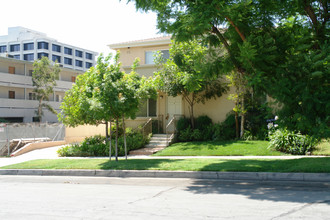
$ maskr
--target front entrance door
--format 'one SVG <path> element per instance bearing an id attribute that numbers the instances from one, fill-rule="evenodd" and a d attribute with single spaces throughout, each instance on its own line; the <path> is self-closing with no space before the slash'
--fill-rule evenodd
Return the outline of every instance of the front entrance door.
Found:
<path id="1" fill-rule="evenodd" d="M 166 125 L 168 124 L 171 119 L 175 116 L 183 115 L 182 114 L 182 98 L 181 96 L 171 97 L 173 96 L 168 96 L 167 99 L 167 108 Z M 169 127 L 168 129 L 169 131 L 175 129 Z"/>

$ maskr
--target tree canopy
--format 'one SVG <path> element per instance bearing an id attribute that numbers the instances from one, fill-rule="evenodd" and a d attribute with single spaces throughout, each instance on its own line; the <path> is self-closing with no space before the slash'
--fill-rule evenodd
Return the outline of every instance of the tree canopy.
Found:
<path id="1" fill-rule="evenodd" d="M 38 107 L 36 113 L 39 122 L 42 122 L 43 110 L 44 108 L 48 109 L 51 113 L 57 114 L 56 110 L 49 104 L 43 101 L 49 101 L 49 96 L 54 93 L 54 88 L 56 85 L 56 81 L 59 77 L 60 68 L 58 63 L 52 64 L 48 57 L 43 57 L 39 60 L 34 61 L 33 65 L 32 80 L 32 84 L 34 87 L 33 92 L 34 90 L 36 98 L 38 101 Z"/>
<path id="2" fill-rule="evenodd" d="M 192 128 L 194 128 L 194 105 L 201 102 L 204 103 L 209 99 L 219 97 L 228 90 L 226 83 L 222 82 L 220 77 L 220 73 L 214 72 L 211 73 L 212 69 L 209 64 L 208 59 L 209 54 L 208 53 L 207 47 L 203 46 L 200 41 L 195 40 L 187 42 L 172 42 L 170 50 L 170 58 L 165 62 L 162 58 L 161 53 L 157 58 L 157 64 L 160 70 L 155 74 L 156 80 L 156 84 L 158 85 L 158 89 L 165 92 L 171 96 L 176 96 L 181 95 L 187 103 L 188 103 Z"/>
<path id="3" fill-rule="evenodd" d="M 123 116 L 134 119 L 138 110 L 138 106 L 140 99 L 156 96 L 156 92 L 152 84 L 145 78 L 138 75 L 135 71 L 139 61 L 135 61 L 131 73 L 127 74 L 121 70 L 121 65 L 119 61 L 119 52 L 112 58 L 111 54 L 105 58 L 101 54 L 97 60 L 97 64 L 95 67 L 91 67 L 86 73 L 78 76 L 76 82 L 71 89 L 67 91 L 61 106 L 62 111 L 59 115 L 59 120 L 63 121 L 63 123 L 74 127 L 75 126 L 85 124 L 93 124 L 95 125 L 109 121 L 115 118 L 120 118 Z"/>
<path id="4" fill-rule="evenodd" d="M 108 121 L 111 127 L 111 121 L 115 120 L 117 125 L 116 146 L 116 159 L 117 161 L 118 127 L 118 119 L 130 118 L 134 119 L 138 110 L 140 99 L 156 96 L 156 91 L 151 83 L 145 78 L 138 75 L 135 71 L 138 64 L 138 60 L 135 61 L 132 67 L 132 71 L 128 74 L 121 70 L 121 65 L 119 61 L 119 51 L 113 58 L 111 54 L 104 58 L 102 54 L 98 57 L 96 66 L 91 68 L 85 73 L 77 77 L 76 82 L 71 89 L 67 91 L 61 106 L 62 111 L 58 116 L 60 121 L 67 125 L 74 127 L 78 125 L 88 124 L 97 125 L 102 123 L 106 123 L 106 135 L 108 138 Z M 111 128 L 110 130 L 110 139 L 111 137 Z"/>
<path id="5" fill-rule="evenodd" d="M 157 13 L 158 28 L 163 32 L 171 33 L 176 40 L 183 41 L 198 38 L 202 38 L 211 43 L 212 46 L 225 48 L 226 52 L 215 59 L 219 69 L 238 72 L 247 79 L 249 85 L 255 90 L 262 91 L 279 102 L 278 114 L 282 123 L 290 129 L 325 137 L 329 137 L 329 111 L 330 107 L 329 100 L 329 62 L 330 58 L 329 47 L 329 6 L 327 0 L 239 0 L 209 0 L 201 1 L 179 0 L 157 0 L 153 1 L 141 0 L 127 0 L 135 2 L 136 8 L 145 11 L 153 11 Z"/>

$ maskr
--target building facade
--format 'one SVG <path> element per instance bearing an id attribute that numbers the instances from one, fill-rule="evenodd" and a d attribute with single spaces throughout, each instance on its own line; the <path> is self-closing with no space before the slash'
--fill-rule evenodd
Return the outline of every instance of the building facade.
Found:
<path id="1" fill-rule="evenodd" d="M 60 104 L 64 96 L 66 91 L 70 89 L 75 81 L 77 76 L 85 72 L 90 67 L 95 65 L 95 57 L 97 53 L 92 51 L 86 50 L 57 42 L 56 40 L 49 38 L 44 34 L 35 31 L 20 27 L 8 28 L 8 36 L 0 36 L 0 122 L 32 122 L 36 120 L 36 116 L 35 112 L 38 106 L 38 102 L 34 93 L 32 83 L 33 61 L 46 55 L 50 60 L 59 61 L 61 69 L 59 78 L 57 81 L 57 85 L 54 89 L 54 93 L 50 95 L 48 103 L 57 111 L 59 111 Z M 58 122 L 57 116 L 45 109 L 42 122 Z"/>
<path id="2" fill-rule="evenodd" d="M 95 58 L 98 54 L 96 52 L 80 48 L 67 44 L 61 43 L 54 39 L 46 36 L 46 34 L 32 30 L 22 27 L 8 27 L 8 35 L 0 36 L 0 53 L 4 54 L 8 57 L 20 60 L 33 61 L 40 58 L 44 56 L 55 62 L 56 60 L 62 67 L 69 68 L 75 70 L 85 71 L 91 67 L 95 65 Z"/>
<path id="3" fill-rule="evenodd" d="M 134 60 L 138 57 L 140 60 L 140 64 L 136 70 L 139 75 L 148 77 L 153 75 L 157 68 L 154 62 L 154 54 L 158 51 L 160 51 L 165 59 L 169 57 L 169 50 L 171 42 L 171 37 L 169 36 L 162 37 L 128 42 L 107 45 L 112 49 L 120 52 L 120 61 L 125 72 L 130 72 Z M 174 116 L 182 116 L 189 117 L 189 112 L 188 105 L 181 96 L 173 97 L 159 91 L 158 94 L 157 100 L 147 100 L 141 104 L 140 111 L 136 120 L 130 122 L 132 126 L 142 123 L 150 118 L 161 121 L 162 130 L 165 131 L 167 125 Z M 201 115 L 206 115 L 210 117 L 214 123 L 221 122 L 225 120 L 227 113 L 233 109 L 234 103 L 228 99 L 228 95 L 225 94 L 221 97 L 209 100 L 204 104 L 200 103 L 194 104 L 194 116 L 197 117 Z"/>

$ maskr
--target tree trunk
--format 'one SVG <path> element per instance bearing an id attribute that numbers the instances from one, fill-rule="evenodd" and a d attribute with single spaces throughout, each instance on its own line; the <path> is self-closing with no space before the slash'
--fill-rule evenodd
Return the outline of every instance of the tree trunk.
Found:
<path id="1" fill-rule="evenodd" d="M 105 122 L 105 126 L 106 132 L 105 131 L 106 137 L 106 143 L 108 143 L 108 139 L 109 135 L 108 130 L 108 121 Z"/>
<path id="2" fill-rule="evenodd" d="M 240 134 L 240 138 L 242 138 L 244 134 L 244 130 L 245 116 L 244 100 L 244 95 L 242 98 L 242 111 L 243 113 L 241 115 L 241 123 Z"/>
<path id="3" fill-rule="evenodd" d="M 39 101 L 38 112 L 38 118 L 40 124 L 42 120 L 42 102 L 43 98 L 42 97 Z"/>
<path id="4" fill-rule="evenodd" d="M 110 121 L 110 133 L 109 148 L 109 160 L 111 160 L 111 158 L 112 152 L 111 154 L 112 146 L 112 129 L 111 118 Z"/>
<path id="5" fill-rule="evenodd" d="M 239 138 L 239 125 L 238 118 L 238 114 L 235 110 L 235 122 L 236 134 L 236 138 Z"/>
<path id="6" fill-rule="evenodd" d="M 115 152 L 115 156 L 117 162 L 118 160 L 118 137 L 119 123 L 118 116 L 116 119 L 116 137 Z"/>
<path id="7" fill-rule="evenodd" d="M 127 159 L 127 152 L 126 137 L 126 133 L 125 128 L 126 130 L 125 125 L 125 118 L 123 115 L 123 130 L 124 142 L 125 156 L 126 161 Z"/>

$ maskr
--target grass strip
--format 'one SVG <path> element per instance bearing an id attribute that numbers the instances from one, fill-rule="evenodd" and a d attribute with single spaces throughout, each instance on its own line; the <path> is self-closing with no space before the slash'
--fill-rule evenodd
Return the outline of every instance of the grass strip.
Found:
<path id="1" fill-rule="evenodd" d="M 326 157 L 322 158 L 308 158 L 286 159 L 210 159 L 206 158 L 180 159 L 130 159 L 126 161 L 122 159 L 117 162 L 113 160 L 111 162 L 107 159 L 69 159 L 35 160 L 13 165 L 2 167 L 0 169 L 98 169 L 107 170 L 111 169 L 116 170 L 157 170 L 180 171 L 216 171 L 249 172 L 295 172 L 318 173 L 330 173 L 330 157 Z"/>
<path id="2" fill-rule="evenodd" d="M 204 142 L 184 142 L 176 143 L 153 155 L 156 156 L 272 156 L 289 155 L 284 153 L 272 150 L 268 148 L 269 142 L 267 141 L 208 141 Z"/>

